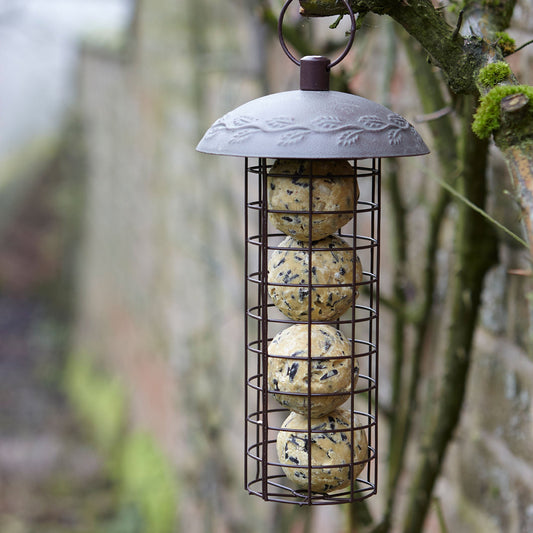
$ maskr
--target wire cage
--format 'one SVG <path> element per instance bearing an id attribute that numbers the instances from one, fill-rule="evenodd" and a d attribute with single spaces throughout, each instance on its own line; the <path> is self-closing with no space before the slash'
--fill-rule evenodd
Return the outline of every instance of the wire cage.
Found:
<path id="1" fill-rule="evenodd" d="M 279 41 L 288 57 L 300 67 L 300 89 L 264 96 L 243 104 L 219 118 L 206 132 L 196 149 L 204 153 L 245 157 L 245 319 L 244 349 L 245 369 L 244 464 L 245 490 L 268 501 L 308 505 L 326 505 L 364 500 L 377 492 L 377 460 L 380 198 L 381 158 L 424 155 L 430 151 L 409 121 L 377 103 L 355 95 L 329 90 L 329 70 L 345 57 L 353 41 L 356 23 L 349 1 L 343 0 L 352 25 L 349 42 L 342 54 L 334 61 L 322 56 L 293 57 L 284 42 L 282 31 L 283 16 L 291 0 L 286 0 L 278 21 Z"/>
<path id="2" fill-rule="evenodd" d="M 381 160 L 377 158 L 342 161 L 345 171 L 341 179 L 333 179 L 319 160 L 293 161 L 292 168 L 298 167 L 297 174 L 278 171 L 279 162 L 264 158 L 254 159 L 245 157 L 245 438 L 245 487 L 248 492 L 270 501 L 308 505 L 322 505 L 362 501 L 377 492 L 377 449 L 380 200 Z M 321 204 L 320 194 L 332 197 L 342 181 L 342 198 L 352 199 L 343 204 L 341 199 L 334 210 Z"/>

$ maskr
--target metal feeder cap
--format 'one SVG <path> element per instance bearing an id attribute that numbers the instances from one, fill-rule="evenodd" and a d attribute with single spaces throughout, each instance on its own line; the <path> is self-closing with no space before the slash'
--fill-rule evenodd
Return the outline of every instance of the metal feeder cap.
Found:
<path id="1" fill-rule="evenodd" d="M 413 156 L 428 154 L 429 150 L 414 127 L 404 118 L 381 105 L 361 97 L 346 93 L 326 90 L 296 90 L 264 96 L 244 104 L 220 118 L 208 129 L 197 147 L 198 151 L 212 154 L 249 157 L 315 159 L 353 159 Z"/>

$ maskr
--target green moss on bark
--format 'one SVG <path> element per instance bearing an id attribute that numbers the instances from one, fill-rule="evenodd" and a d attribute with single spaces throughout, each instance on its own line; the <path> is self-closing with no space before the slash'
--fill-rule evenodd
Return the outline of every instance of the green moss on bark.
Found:
<path id="1" fill-rule="evenodd" d="M 483 86 L 488 87 L 493 87 L 511 76 L 511 70 L 508 64 L 503 61 L 499 61 L 489 64 L 483 68 L 482 68 L 478 76 L 478 83 Z"/>
<path id="2" fill-rule="evenodd" d="M 504 85 L 495 87 L 482 97 L 480 104 L 475 114 L 472 129 L 477 136 L 481 139 L 485 139 L 489 138 L 491 134 L 499 129 L 501 125 L 501 116 L 500 105 L 503 98 L 515 94 L 521 93 L 526 95 L 529 99 L 529 114 L 533 120 L 533 87 L 525 85 Z"/>
<path id="3" fill-rule="evenodd" d="M 504 56 L 510 55 L 514 53 L 516 49 L 516 43 L 514 39 L 510 37 L 508 33 L 504 32 L 496 32 L 497 44 L 501 51 Z"/>

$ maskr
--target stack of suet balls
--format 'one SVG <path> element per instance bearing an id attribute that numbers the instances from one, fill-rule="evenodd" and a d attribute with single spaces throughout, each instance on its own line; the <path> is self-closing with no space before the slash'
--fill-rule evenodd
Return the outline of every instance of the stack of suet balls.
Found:
<path id="1" fill-rule="evenodd" d="M 353 305 L 358 295 L 357 287 L 363 280 L 362 265 L 352 246 L 340 236 L 339 230 L 353 218 L 359 193 L 353 166 L 346 160 L 317 160 L 277 159 L 271 167 L 267 179 L 269 220 L 285 237 L 273 250 L 268 263 L 268 294 L 277 308 L 289 319 L 290 325 L 276 334 L 268 346 L 268 388 L 279 404 L 290 411 L 277 436 L 276 445 L 279 462 L 286 477 L 300 490 L 310 489 L 317 493 L 327 493 L 345 488 L 360 475 L 368 459 L 367 436 L 356 414 L 342 406 L 349 398 L 357 383 L 359 368 L 352 341 L 340 329 L 338 321 Z"/>

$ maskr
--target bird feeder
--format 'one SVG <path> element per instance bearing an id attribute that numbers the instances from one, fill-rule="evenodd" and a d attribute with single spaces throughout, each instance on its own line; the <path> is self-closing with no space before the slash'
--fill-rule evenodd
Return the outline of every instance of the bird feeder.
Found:
<path id="1" fill-rule="evenodd" d="M 287 50 L 282 33 L 282 21 L 290 0 L 283 5 L 278 24 L 280 42 L 287 56 L 300 67 L 300 89 L 270 95 L 250 101 L 221 117 L 208 130 L 196 148 L 203 153 L 244 157 L 245 221 L 245 283 L 244 360 L 245 415 L 244 472 L 246 491 L 265 500 L 303 505 L 323 505 L 359 501 L 377 493 L 378 382 L 381 158 L 423 155 L 430 152 L 416 131 L 404 118 L 378 104 L 358 96 L 329 90 L 329 70 L 346 56 L 354 40 L 355 18 L 348 1 L 344 2 L 351 18 L 350 40 L 342 54 L 333 62 L 323 56 L 308 56 L 298 60 Z"/>

